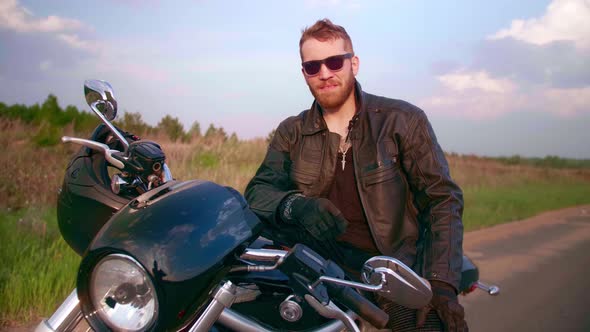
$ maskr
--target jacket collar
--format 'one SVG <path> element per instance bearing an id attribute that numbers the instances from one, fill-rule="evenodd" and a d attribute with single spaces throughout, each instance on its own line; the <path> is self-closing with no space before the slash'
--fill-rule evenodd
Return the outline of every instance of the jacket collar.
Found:
<path id="1" fill-rule="evenodd" d="M 310 109 L 304 119 L 302 130 L 302 135 L 312 135 L 318 132 L 323 131 L 328 129 L 326 124 L 322 115 L 322 109 L 317 100 L 314 100 Z M 359 112 L 364 112 L 366 109 L 365 99 L 365 94 L 362 90 L 361 86 L 359 82 L 355 80 L 355 93 L 357 104 L 359 107 Z"/>

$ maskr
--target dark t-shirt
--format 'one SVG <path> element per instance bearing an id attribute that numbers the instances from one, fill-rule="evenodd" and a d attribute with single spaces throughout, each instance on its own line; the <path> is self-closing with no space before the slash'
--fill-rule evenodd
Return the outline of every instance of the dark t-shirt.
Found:
<path id="1" fill-rule="evenodd" d="M 338 153 L 338 161 L 336 164 L 335 178 L 327 197 L 343 214 L 344 217 L 349 223 L 345 233 L 338 237 L 337 241 L 341 243 L 346 247 L 352 247 L 357 248 L 370 255 L 379 255 L 379 252 L 375 245 L 366 219 L 363 212 L 355 180 L 352 150 L 350 148 L 346 154 L 344 171 L 342 168 L 342 153 Z"/>

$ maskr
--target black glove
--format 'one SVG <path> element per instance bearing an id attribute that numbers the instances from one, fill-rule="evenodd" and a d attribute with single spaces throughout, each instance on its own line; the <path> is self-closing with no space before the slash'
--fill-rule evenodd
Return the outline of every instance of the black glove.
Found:
<path id="1" fill-rule="evenodd" d="M 300 225 L 316 239 L 320 241 L 332 240 L 345 232 L 348 223 L 338 208 L 330 201 L 324 198 L 314 198 L 306 197 L 300 194 L 294 194 L 287 197 L 281 205 L 281 217 L 284 222 L 293 224 L 296 223 Z"/>
<path id="2" fill-rule="evenodd" d="M 468 332 L 469 330 L 466 322 L 464 319 L 464 308 L 459 304 L 455 290 L 453 287 L 446 283 L 441 281 L 432 280 L 430 281 L 433 294 L 432 300 L 428 305 L 417 312 L 417 327 L 422 327 L 426 320 L 427 314 L 434 309 L 445 327 L 445 331 L 452 332 Z"/>

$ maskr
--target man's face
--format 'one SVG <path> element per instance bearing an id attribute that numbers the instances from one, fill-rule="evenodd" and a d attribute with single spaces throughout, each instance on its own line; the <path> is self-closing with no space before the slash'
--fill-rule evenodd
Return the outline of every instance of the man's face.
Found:
<path id="1" fill-rule="evenodd" d="M 334 71 L 331 70 L 323 63 L 318 74 L 311 76 L 301 70 L 312 94 L 323 108 L 328 109 L 333 109 L 341 106 L 353 92 L 354 88 L 354 78 L 358 71 L 359 62 L 357 57 L 355 56 L 349 59 L 345 59 L 342 69 Z M 312 38 L 305 41 L 301 48 L 302 62 L 317 60 L 322 60 L 332 56 L 345 54 L 351 52 L 345 49 L 345 43 L 343 39 L 330 40 L 322 42 Z"/>

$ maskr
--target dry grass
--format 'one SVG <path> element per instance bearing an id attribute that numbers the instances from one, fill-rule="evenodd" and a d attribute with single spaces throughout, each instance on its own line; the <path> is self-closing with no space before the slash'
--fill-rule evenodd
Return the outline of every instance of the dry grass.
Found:
<path id="1" fill-rule="evenodd" d="M 527 165 L 508 165 L 488 158 L 473 156 L 457 155 L 453 154 L 447 156 L 453 179 L 463 188 L 502 187 L 507 187 L 524 183 L 554 181 L 578 181 L 590 183 L 590 169 L 560 169 L 536 167 Z"/>
<path id="2" fill-rule="evenodd" d="M 3 148 L 0 160 L 0 201 L 0 206 L 14 209 L 51 204 L 55 202 L 57 190 L 60 186 L 67 161 L 68 152 L 67 147 L 59 146 L 52 148 L 39 148 L 33 147 L 30 138 L 36 134 L 36 128 L 25 125 L 19 122 L 0 119 L 0 129 L 2 133 L 0 137 L 0 144 Z"/>
<path id="3" fill-rule="evenodd" d="M 54 206 L 57 191 L 61 184 L 65 167 L 70 155 L 79 147 L 60 144 L 56 146 L 39 148 L 32 143 L 31 139 L 39 129 L 19 122 L 0 119 L 0 130 L 4 133 L 0 137 L 0 144 L 5 147 L 0 160 L 0 193 L 0 207 L 15 209 L 39 206 Z M 173 142 L 164 135 L 142 137 L 161 144 L 167 156 L 168 163 L 174 177 L 181 180 L 194 179 L 205 179 L 225 185 L 231 186 L 242 192 L 260 164 L 266 152 L 267 144 L 264 139 L 237 141 L 212 140 L 201 137 L 194 138 L 190 143 Z M 453 177 L 465 191 L 508 187 L 536 183 L 556 182 L 561 183 L 590 183 L 590 169 L 559 169 L 545 168 L 523 165 L 509 165 L 487 158 L 452 154 L 447 156 Z M 72 127 L 63 129 L 63 134 L 81 137 L 86 137 L 88 133 L 74 134 Z"/>
<path id="4" fill-rule="evenodd" d="M 175 178 L 186 180 L 196 178 L 209 180 L 224 185 L 231 186 L 242 192 L 253 175 L 264 157 L 266 150 L 266 143 L 263 139 L 258 140 L 226 142 L 216 141 L 209 141 L 203 138 L 198 138 L 189 143 L 174 143 L 164 140 L 160 140 L 167 157 L 169 165 Z"/>

